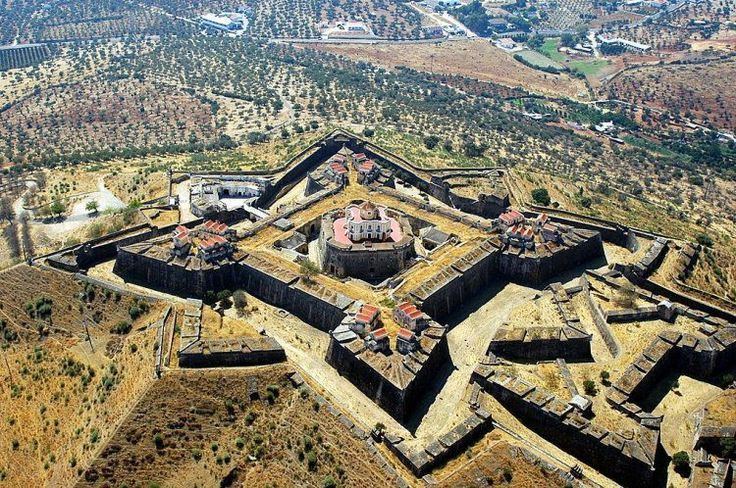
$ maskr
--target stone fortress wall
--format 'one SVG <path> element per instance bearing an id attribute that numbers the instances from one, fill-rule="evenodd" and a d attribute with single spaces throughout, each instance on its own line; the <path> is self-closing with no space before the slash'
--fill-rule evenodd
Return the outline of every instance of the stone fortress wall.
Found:
<path id="1" fill-rule="evenodd" d="M 345 344 L 336 339 L 332 333 L 326 357 L 327 362 L 394 418 L 400 421 L 405 421 L 426 393 L 428 387 L 436 377 L 437 371 L 450 359 L 444 327 L 435 323 L 423 331 L 417 350 L 403 357 L 400 366 L 393 362 L 391 367 L 398 367 L 402 370 L 387 372 L 381 368 L 380 360 L 374 361 L 374 357 L 366 353 L 362 340 L 353 341 Z M 394 351 L 390 354 L 399 354 Z"/>
<path id="2" fill-rule="evenodd" d="M 431 277 L 408 292 L 407 297 L 426 313 L 438 321 L 447 317 L 463 303 L 473 296 L 495 276 L 500 249 L 491 238 L 482 243 L 469 249 L 467 253 L 450 265 L 439 270 Z"/>
<path id="3" fill-rule="evenodd" d="M 452 264 L 440 270 L 425 282 L 408 292 L 408 297 L 426 313 L 438 320 L 445 318 L 451 314 L 457 307 L 476 294 L 478 290 L 493 280 L 502 279 L 516 282 L 537 284 L 574 266 L 593 258 L 603 256 L 603 249 L 600 234 L 590 232 L 575 246 L 562 248 L 550 256 L 528 257 L 504 250 L 497 238 L 490 238 L 474 248 Z"/>
<path id="4" fill-rule="evenodd" d="M 346 309 L 355 302 L 350 298 L 319 285 L 308 285 L 302 282 L 297 274 L 254 256 L 248 256 L 239 264 L 237 281 L 241 288 L 250 294 L 265 302 L 277 307 L 283 308 L 303 320 L 324 331 L 333 330 L 346 316 Z"/>
<path id="5" fill-rule="evenodd" d="M 479 366 L 473 374 L 473 380 L 528 426 L 540 435 L 601 472 L 626 486 L 649 486 L 653 481 L 657 464 L 663 452 L 660 442 L 660 417 L 649 416 L 641 419 L 639 431 L 631 437 L 630 433 L 610 431 L 585 418 L 580 411 L 542 388 L 532 385 L 515 376 L 497 372 L 490 366 Z"/>
<path id="6" fill-rule="evenodd" d="M 237 367 L 268 364 L 285 361 L 286 357 L 284 350 L 274 338 L 266 337 L 251 338 L 247 336 L 229 339 L 200 339 L 190 344 L 185 348 L 179 351 L 179 366 L 189 368 Z"/>
<path id="7" fill-rule="evenodd" d="M 566 289 L 559 283 L 552 283 L 550 287 L 552 298 L 559 313 L 561 325 L 541 327 L 500 328 L 491 342 L 489 351 L 501 357 L 509 359 L 520 359 L 524 361 L 535 361 L 552 360 L 560 358 L 573 361 L 592 360 L 591 345 L 592 337 L 581 325 L 578 315 L 569 305 L 570 296 L 581 291 L 581 287 L 577 286 Z"/>
<path id="8" fill-rule="evenodd" d="M 202 269 L 186 267 L 175 263 L 146 255 L 138 248 L 123 246 L 118 250 L 114 268 L 114 272 L 129 281 L 143 284 L 148 287 L 169 293 L 189 297 L 203 297 L 207 291 L 228 289 L 232 290 L 237 288 L 236 273 L 236 263 L 232 261 L 212 266 Z M 161 239 L 168 241 L 168 236 Z"/>

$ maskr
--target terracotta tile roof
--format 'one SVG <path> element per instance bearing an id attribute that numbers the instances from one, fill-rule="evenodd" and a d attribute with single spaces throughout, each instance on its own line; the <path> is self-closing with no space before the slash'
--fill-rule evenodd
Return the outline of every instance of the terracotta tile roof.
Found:
<path id="1" fill-rule="evenodd" d="M 369 172 L 375 167 L 375 163 L 371 160 L 367 160 L 360 164 L 359 170 Z"/>
<path id="2" fill-rule="evenodd" d="M 398 337 L 408 341 L 415 339 L 415 336 L 413 332 L 405 328 L 400 328 L 397 334 L 397 338 Z"/>
<path id="3" fill-rule="evenodd" d="M 380 327 L 382 328 L 377 329 L 371 333 L 372 336 L 374 340 L 378 340 L 387 339 L 388 337 L 388 332 L 384 327 Z"/>
<path id="4" fill-rule="evenodd" d="M 332 162 L 329 167 L 332 171 L 338 174 L 343 174 L 347 173 L 347 172 L 346 168 L 339 163 L 337 162 Z"/>
<path id="5" fill-rule="evenodd" d="M 189 234 L 189 229 L 183 226 L 180 225 L 175 228 L 175 230 L 172 236 L 176 239 L 183 240 L 188 238 Z"/>
<path id="6" fill-rule="evenodd" d="M 524 216 L 516 210 L 512 209 L 504 213 L 499 216 L 499 220 L 506 224 L 510 224 L 524 220 Z"/>

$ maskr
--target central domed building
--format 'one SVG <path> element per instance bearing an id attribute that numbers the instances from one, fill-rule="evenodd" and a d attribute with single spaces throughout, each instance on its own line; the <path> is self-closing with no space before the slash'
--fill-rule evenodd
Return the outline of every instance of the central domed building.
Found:
<path id="1" fill-rule="evenodd" d="M 323 270 L 339 277 L 349 276 L 369 280 L 381 279 L 395 274 L 411 265 L 412 261 L 415 256 L 414 237 L 409 221 L 405 215 L 382 206 L 378 206 L 369 201 L 356 204 L 351 204 L 342 210 L 337 210 L 323 215 L 319 243 L 321 250 Z"/>

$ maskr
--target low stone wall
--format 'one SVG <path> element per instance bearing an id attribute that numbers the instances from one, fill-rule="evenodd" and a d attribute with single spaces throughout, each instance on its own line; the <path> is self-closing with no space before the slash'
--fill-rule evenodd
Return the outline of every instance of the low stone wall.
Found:
<path id="1" fill-rule="evenodd" d="M 179 352 L 179 367 L 189 368 L 235 367 L 268 364 L 285 361 L 286 357 L 284 350 L 274 338 L 266 337 L 253 338 L 245 337 L 240 338 L 218 339 L 206 339 L 193 342 Z"/>
<path id="2" fill-rule="evenodd" d="M 651 416 L 642 421 L 639 431 L 631 438 L 627 434 L 610 431 L 593 423 L 581 415 L 579 411 L 553 395 L 512 375 L 498 373 L 486 367 L 481 374 L 475 376 L 486 390 L 526 425 L 543 437 L 618 482 L 628 486 L 648 486 L 654 478 L 657 459 L 661 454 L 659 425 L 660 419 Z"/>
<path id="3" fill-rule="evenodd" d="M 652 243 L 650 247 L 640 261 L 631 267 L 632 272 L 642 279 L 646 279 L 654 270 L 659 267 L 664 259 L 668 249 L 668 243 L 667 239 L 658 236 Z"/>
<path id="4" fill-rule="evenodd" d="M 423 447 L 412 448 L 402 437 L 390 434 L 385 435 L 386 446 L 415 476 L 422 477 L 436 467 L 441 465 L 465 451 L 467 447 L 479 439 L 493 428 L 491 414 L 480 408 L 474 412 L 470 412 L 468 416 L 450 431 L 429 442 Z"/>
<path id="5" fill-rule="evenodd" d="M 606 395 L 608 402 L 631 416 L 636 416 L 643 410 L 636 404 L 648 394 L 651 390 L 665 375 L 670 374 L 675 370 L 692 377 L 705 380 L 720 372 L 730 370 L 736 363 L 736 326 L 728 325 L 720 328 L 710 336 L 704 339 L 672 330 L 668 330 L 659 334 L 637 359 L 627 368 L 623 374 L 609 389 Z"/>
<path id="6" fill-rule="evenodd" d="M 660 318 L 660 315 L 658 307 L 653 305 L 654 306 L 649 306 L 631 309 L 625 309 L 609 310 L 604 313 L 605 320 L 609 323 L 622 323 L 653 320 Z"/>
<path id="7" fill-rule="evenodd" d="M 567 360 L 576 361 L 591 360 L 591 338 L 588 334 L 580 337 L 567 337 L 562 327 L 554 327 L 552 331 L 546 332 L 554 337 L 544 338 L 536 338 L 534 328 L 521 329 L 520 336 L 522 331 L 524 336 L 517 339 L 502 338 L 497 335 L 490 344 L 489 351 L 501 357 L 509 359 L 520 359 L 526 361 L 539 361 L 563 358 Z"/>
<path id="8" fill-rule="evenodd" d="M 590 292 L 590 284 L 587 277 L 584 274 L 581 278 L 582 293 L 584 293 L 585 303 L 587 304 L 595 325 L 613 357 L 619 356 L 620 348 L 607 323 L 604 315 L 601 309 L 595 301 L 594 301 Z"/>

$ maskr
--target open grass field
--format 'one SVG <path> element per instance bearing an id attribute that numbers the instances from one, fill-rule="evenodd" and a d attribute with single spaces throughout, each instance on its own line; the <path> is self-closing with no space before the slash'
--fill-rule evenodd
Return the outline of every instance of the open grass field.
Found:
<path id="1" fill-rule="evenodd" d="M 529 50 L 522 50 L 516 54 L 533 66 L 540 68 L 551 68 L 560 70 L 564 68 L 563 65 L 538 52 Z"/>
<path id="2" fill-rule="evenodd" d="M 405 66 L 420 70 L 443 74 L 455 74 L 515 87 L 519 87 L 533 92 L 545 94 L 563 94 L 573 98 L 587 95 L 583 83 L 564 74 L 556 75 L 543 73 L 519 63 L 510 55 L 497 48 L 486 40 L 477 40 L 458 41 L 430 44 L 406 45 L 319 45 L 319 49 L 347 56 L 352 59 L 368 61 L 390 67 Z"/>

